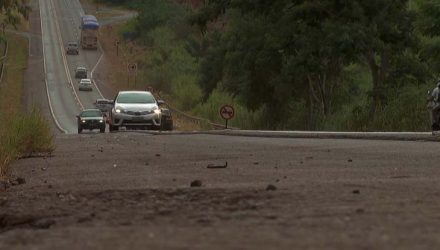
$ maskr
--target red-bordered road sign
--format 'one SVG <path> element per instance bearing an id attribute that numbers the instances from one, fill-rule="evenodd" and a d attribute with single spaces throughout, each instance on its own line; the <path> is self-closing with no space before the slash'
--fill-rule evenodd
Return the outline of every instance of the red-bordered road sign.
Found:
<path id="1" fill-rule="evenodd" d="M 228 105 L 225 105 L 220 108 L 220 114 L 223 119 L 228 120 L 232 119 L 234 117 L 235 113 L 234 108 L 232 106 Z"/>
<path id="2" fill-rule="evenodd" d="M 135 63 L 129 63 L 127 67 L 128 67 L 128 71 L 132 72 L 136 72 L 137 70 L 137 64 Z"/>

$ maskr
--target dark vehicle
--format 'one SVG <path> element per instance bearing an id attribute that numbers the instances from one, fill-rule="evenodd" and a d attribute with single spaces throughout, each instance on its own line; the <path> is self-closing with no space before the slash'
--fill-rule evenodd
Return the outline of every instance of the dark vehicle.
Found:
<path id="1" fill-rule="evenodd" d="M 75 70 L 75 78 L 80 79 L 86 79 L 87 77 L 87 70 L 86 68 L 82 66 L 78 66 Z"/>
<path id="2" fill-rule="evenodd" d="M 173 130 L 173 119 L 170 110 L 165 108 L 161 108 L 161 115 L 162 113 L 161 120 L 161 130 L 169 131 Z"/>
<path id="3" fill-rule="evenodd" d="M 82 133 L 83 129 L 87 129 L 91 131 L 94 129 L 99 129 L 101 133 L 104 133 L 105 131 L 106 126 L 105 119 L 101 111 L 97 109 L 86 109 L 81 112 L 77 117 L 78 133 Z"/>
<path id="4" fill-rule="evenodd" d="M 106 112 L 104 113 L 110 112 L 113 106 L 113 102 L 112 100 L 104 99 L 98 99 L 94 102 L 94 106 L 98 109 L 102 111 L 100 112 Z"/>
<path id="5" fill-rule="evenodd" d="M 66 54 L 73 54 L 78 55 L 79 53 L 79 46 L 77 42 L 68 42 L 67 46 L 66 47 Z"/>

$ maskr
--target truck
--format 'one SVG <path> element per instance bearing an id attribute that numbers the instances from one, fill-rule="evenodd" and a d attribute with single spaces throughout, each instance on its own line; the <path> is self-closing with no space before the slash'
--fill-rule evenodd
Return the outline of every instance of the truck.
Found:
<path id="1" fill-rule="evenodd" d="M 98 39 L 99 23 L 95 16 L 91 15 L 83 15 L 81 18 L 81 23 L 80 27 L 81 31 L 80 43 L 82 48 L 85 49 L 97 49 L 98 47 Z"/>

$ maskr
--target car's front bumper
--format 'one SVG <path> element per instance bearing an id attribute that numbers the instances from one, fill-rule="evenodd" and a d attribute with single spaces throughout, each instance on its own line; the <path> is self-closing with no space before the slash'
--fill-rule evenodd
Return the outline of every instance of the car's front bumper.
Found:
<path id="1" fill-rule="evenodd" d="M 133 115 L 122 113 L 113 113 L 112 116 L 111 124 L 114 126 L 160 126 L 161 122 L 161 118 L 160 114 L 153 113 L 145 115 Z"/>
<path id="2" fill-rule="evenodd" d="M 105 129 L 105 122 L 103 118 L 102 122 L 100 122 L 97 120 L 89 121 L 91 120 L 84 122 L 80 122 L 80 124 L 78 124 L 79 127 L 83 129 Z"/>
<path id="3" fill-rule="evenodd" d="M 79 86 L 79 90 L 92 91 L 93 88 L 90 86 Z"/>

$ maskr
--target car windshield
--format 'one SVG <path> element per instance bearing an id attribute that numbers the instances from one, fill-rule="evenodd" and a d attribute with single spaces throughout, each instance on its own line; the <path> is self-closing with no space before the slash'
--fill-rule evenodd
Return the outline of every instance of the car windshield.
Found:
<path id="1" fill-rule="evenodd" d="M 68 46 L 75 47 L 77 47 L 77 44 L 75 43 L 69 43 Z"/>
<path id="2" fill-rule="evenodd" d="M 147 93 L 122 93 L 118 95 L 117 100 L 118 103 L 127 103 L 146 104 L 155 103 L 155 99 L 154 98 L 151 94 Z"/>
<path id="3" fill-rule="evenodd" d="M 87 111 L 83 111 L 80 115 L 80 117 L 102 117 L 102 113 L 98 110 L 85 110 Z"/>
<path id="4" fill-rule="evenodd" d="M 91 81 L 89 80 L 83 79 L 79 82 L 82 84 L 91 84 Z"/>

